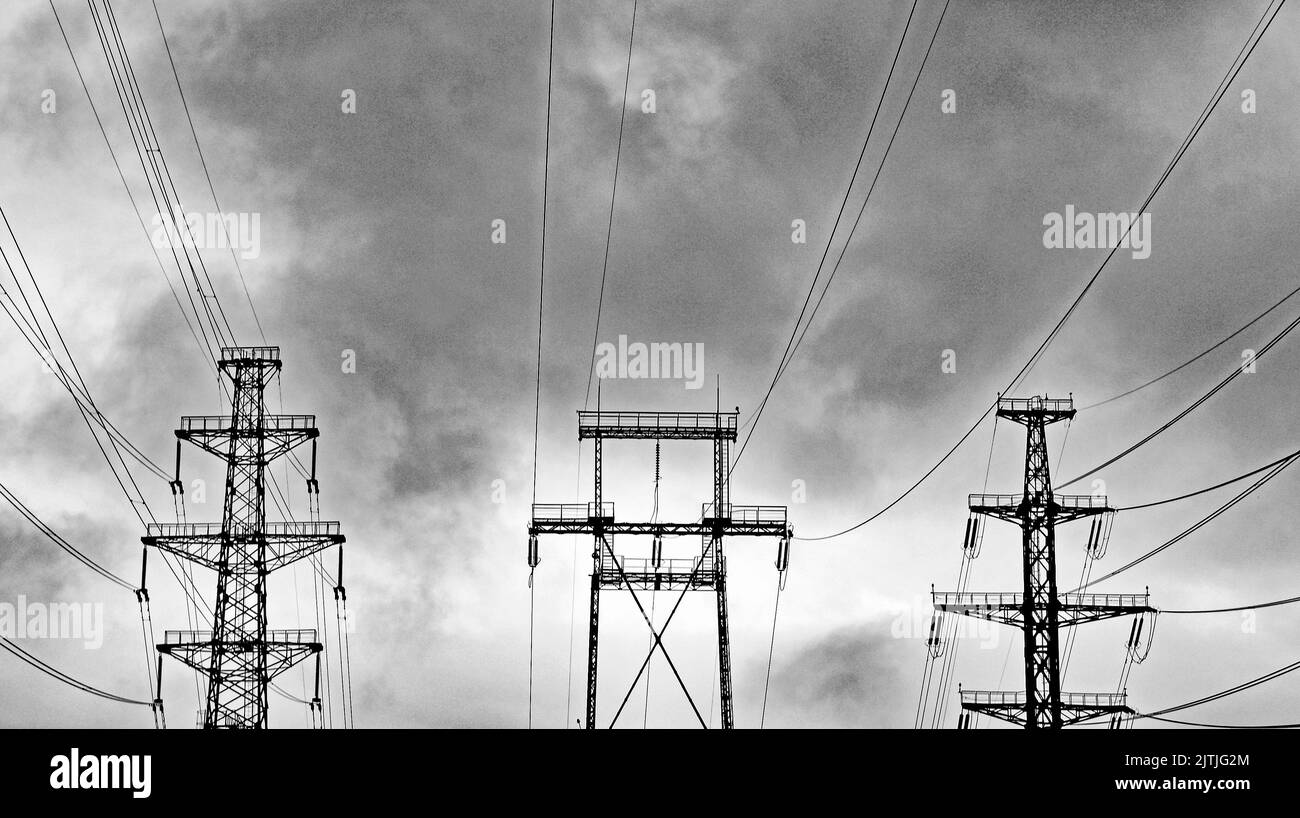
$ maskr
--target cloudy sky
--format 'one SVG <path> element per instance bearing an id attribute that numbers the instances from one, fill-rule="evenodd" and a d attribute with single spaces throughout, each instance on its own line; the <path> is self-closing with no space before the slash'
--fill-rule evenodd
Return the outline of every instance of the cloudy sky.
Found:
<path id="1" fill-rule="evenodd" d="M 222 209 L 260 215 L 260 255 L 240 262 L 269 341 L 282 347 L 284 408 L 318 416 L 322 516 L 344 524 L 357 726 L 525 726 L 528 714 L 529 604 L 525 550 L 530 501 L 549 3 L 541 2 L 176 2 L 158 4 Z M 836 533 L 892 501 L 947 451 L 1019 369 L 1105 257 L 1106 250 L 1044 248 L 1044 214 L 1125 212 L 1139 207 L 1258 20 L 1265 3 L 957 2 L 951 4 L 870 203 L 826 298 L 732 477 L 735 503 L 788 504 L 797 536 Z M 605 380 L 603 407 L 693 410 L 738 406 L 746 418 L 765 393 L 822 253 L 911 5 L 906 2 L 643 2 L 638 9 L 599 340 L 702 343 L 705 390 L 674 381 Z M 1222 339 L 1295 287 L 1300 12 L 1284 9 L 1151 207 L 1151 257 L 1117 254 L 1021 389 L 1092 403 L 1147 381 Z M 166 465 L 180 415 L 219 412 L 217 391 L 131 208 L 47 3 L 22 0 L 0 10 L 0 201 L 98 404 L 132 442 Z M 827 542 L 797 542 L 777 623 L 767 726 L 911 726 L 924 662 L 929 588 L 956 582 L 967 492 L 1020 488 L 1024 432 L 989 420 L 916 492 L 874 523 Z M 560 0 L 556 8 L 537 499 L 552 502 L 590 500 L 591 448 L 578 449 L 574 410 L 583 407 L 605 248 L 632 5 Z M 0 326 L 6 387 L 0 406 L 0 480 L 59 532 L 116 573 L 138 575 L 141 529 L 70 400 L 8 322 Z M 1216 484 L 1300 448 L 1292 338 L 1176 427 L 1100 474 L 1114 505 L 1134 505 Z M 1202 531 L 1097 590 L 1150 590 L 1156 606 L 1181 609 L 1242 605 L 1299 594 L 1294 473 L 1286 472 Z M 62 554 L 11 510 L 0 509 L 0 601 L 102 602 L 104 646 L 31 639 L 23 646 L 81 679 L 137 699 L 149 696 L 135 599 Z M 1222 689 L 1295 660 L 1296 612 L 1284 606 L 1256 613 L 1162 617 L 1151 657 L 1128 680 L 1132 705 L 1150 711 Z M 1051 429 L 1052 469 L 1065 478 L 1097 464 L 1178 413 L 1296 316 L 1291 302 L 1175 377 Z M 534 725 L 570 727 L 582 712 L 588 543 L 546 537 L 535 586 Z M 119 0 L 114 9 L 186 210 L 214 209 L 150 3 Z M 758 726 L 775 595 L 774 542 L 735 540 L 728 549 L 737 726 Z M 0 657 L 0 726 L 153 726 L 146 709 L 100 701 L 62 686 L 6 655 Z M 137 203 L 149 199 L 85 4 L 55 1 Z M 648 634 L 628 595 L 607 595 L 602 608 L 600 714 L 612 716 L 647 648 Z M 685 601 L 664 640 L 701 710 L 715 700 L 712 597 L 697 593 Z M 1231 496 L 1232 490 L 1119 517 L 1102 570 L 1115 568 L 1178 532 Z M 989 630 L 961 642 L 953 682 L 984 689 L 1020 685 L 1018 634 Z M 863 167 L 867 179 L 879 162 L 942 6 L 920 0 Z M 692 519 L 710 492 L 708 447 L 664 445 L 661 516 Z M 1113 691 L 1123 662 L 1127 620 L 1081 630 L 1065 688 Z M 651 513 L 654 446 L 609 446 L 606 494 L 626 520 Z M 1300 688 L 1290 677 L 1191 713 L 1203 721 L 1295 721 Z M 626 726 L 688 726 L 694 719 L 665 662 L 654 660 L 647 709 L 640 688 Z M 1018 590 L 1018 530 L 991 523 L 971 589 Z M 311 626 L 311 573 L 302 566 L 272 579 L 272 627 Z M 241 343 L 259 338 L 228 253 L 203 255 Z M 151 564 L 155 629 L 186 626 L 180 585 Z M 194 679 L 172 662 L 163 687 L 172 727 L 193 724 Z M 1059 535 L 1062 583 L 1079 574 L 1086 523 Z M 190 449 L 184 476 L 221 486 L 219 462 Z M 272 725 L 303 726 L 306 708 L 272 695 Z M 172 515 L 166 481 L 139 474 L 160 521 Z M 279 471 L 299 517 L 307 514 L 303 480 Z M 217 487 L 189 519 L 219 519 Z M 281 685 L 301 696 L 305 678 L 293 670 Z M 806 221 L 807 243 L 791 242 L 794 219 Z M 848 206 L 854 214 L 867 187 L 860 177 Z M 341 111 L 344 89 L 355 91 L 356 113 Z"/>

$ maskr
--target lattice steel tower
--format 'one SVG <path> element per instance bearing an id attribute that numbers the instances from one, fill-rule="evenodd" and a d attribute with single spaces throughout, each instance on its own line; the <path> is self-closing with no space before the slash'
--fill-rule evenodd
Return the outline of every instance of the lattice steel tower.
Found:
<path id="1" fill-rule="evenodd" d="M 585 728 L 596 728 L 599 614 L 601 591 L 627 589 L 651 630 L 654 643 L 609 726 L 614 725 L 657 649 L 664 655 L 702 727 L 707 725 L 662 643 L 663 629 L 656 631 L 635 591 L 644 590 L 712 591 L 716 594 L 717 614 L 718 666 L 722 728 L 735 727 L 723 536 L 779 537 L 777 568 L 783 573 L 788 565 L 791 532 L 785 506 L 737 506 L 730 503 L 730 444 L 736 441 L 738 412 L 713 413 L 614 411 L 578 411 L 578 439 L 594 442 L 594 502 L 587 504 L 535 504 L 529 528 L 529 567 L 539 565 L 539 534 L 592 534 L 593 538 Z M 614 505 L 603 500 L 603 444 L 606 439 L 711 441 L 713 445 L 713 500 L 703 504 L 699 520 L 691 523 L 651 522 L 615 522 Z M 653 538 L 650 558 L 629 558 L 615 554 L 613 543 L 614 534 L 647 535 Z M 700 554 L 688 559 L 663 559 L 663 537 L 701 536 Z"/>
<path id="2" fill-rule="evenodd" d="M 964 713 L 984 713 L 1031 729 L 1060 727 L 1102 715 L 1131 714 L 1124 693 L 1061 693 L 1059 634 L 1061 628 L 1115 617 L 1152 613 L 1147 594 L 1112 594 L 1058 593 L 1054 530 L 1059 523 L 1114 513 L 1105 496 L 1054 495 L 1051 484 L 1046 433 L 1047 425 L 1074 417 L 1073 399 L 1026 398 L 998 398 L 997 416 L 1026 426 L 1027 432 L 1023 493 L 1019 496 L 974 494 L 968 499 L 971 513 L 1002 519 L 1021 526 L 1023 550 L 1023 593 L 934 593 L 934 609 L 1021 627 L 1024 635 L 1025 693 L 963 689 L 960 694 Z M 1088 542 L 1090 552 L 1098 548 L 1100 525 L 1094 525 Z"/>
<path id="3" fill-rule="evenodd" d="M 226 460 L 226 476 L 222 522 L 214 523 L 149 524 L 143 543 L 217 571 L 214 631 L 168 631 L 157 649 L 208 675 L 208 686 L 204 714 L 204 728 L 266 728 L 268 706 L 267 689 L 271 679 L 304 658 L 322 650 L 314 629 L 267 630 L 267 578 L 271 572 L 344 541 L 338 522 L 266 522 L 266 466 L 301 443 L 318 438 L 314 415 L 268 415 L 263 392 L 281 367 L 278 347 L 222 347 L 219 368 L 232 381 L 231 416 L 184 416 L 175 437 Z"/>

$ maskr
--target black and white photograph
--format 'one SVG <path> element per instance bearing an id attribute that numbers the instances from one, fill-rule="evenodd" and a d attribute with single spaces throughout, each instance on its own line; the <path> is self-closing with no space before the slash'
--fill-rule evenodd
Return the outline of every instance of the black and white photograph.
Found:
<path id="1" fill-rule="evenodd" d="M 505 757 L 517 759 L 520 791 L 575 778 L 584 757 L 616 788 L 717 787 L 660 753 L 707 749 L 783 788 L 812 775 L 828 729 L 871 731 L 862 763 L 873 796 L 926 792 L 957 758 L 1028 757 L 1023 793 L 1133 800 L 1124 790 L 1175 791 L 1223 805 L 1287 790 L 1285 728 L 1300 728 L 1300 504 L 1300 265 L 1300 9 L 1271 0 L 8 0 L 0 8 L 0 622 L 0 782 L 54 805 L 171 803 L 234 785 L 222 767 L 260 769 L 323 800 L 366 793 L 385 763 L 404 770 L 382 786 L 410 797 L 436 786 L 400 746 L 447 760 L 437 776 L 492 791 Z M 699 746 L 686 733 L 699 730 L 781 731 L 778 736 Z M 594 744 L 558 730 L 652 729 L 625 744 Z M 215 739 L 209 730 L 271 731 L 253 741 Z M 995 794 L 993 780 L 964 781 L 969 796 Z"/>

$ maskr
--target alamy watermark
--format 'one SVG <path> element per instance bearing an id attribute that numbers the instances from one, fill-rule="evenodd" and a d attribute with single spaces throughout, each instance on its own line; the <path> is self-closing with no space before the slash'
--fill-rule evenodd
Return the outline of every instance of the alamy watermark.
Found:
<path id="1" fill-rule="evenodd" d="M 82 639 L 85 649 L 99 649 L 103 643 L 103 603 L 56 603 L 28 602 L 24 595 L 19 595 L 16 603 L 0 602 L 0 634 L 9 639 Z"/>
<path id="2" fill-rule="evenodd" d="M 937 614 L 930 596 L 913 597 L 910 607 L 896 606 L 892 611 L 893 617 L 890 628 L 891 637 L 897 639 L 953 638 L 978 640 L 980 649 L 995 649 L 1000 643 L 1000 626 L 991 620 L 952 613 L 937 621 L 942 630 L 930 630 Z"/>
<path id="3" fill-rule="evenodd" d="M 1098 213 L 1076 212 L 1074 205 L 1066 205 L 1064 213 L 1050 212 L 1043 217 L 1043 246 L 1050 249 L 1090 249 L 1118 247 L 1131 250 L 1133 259 L 1147 259 L 1151 252 L 1151 213 Z"/>
<path id="4" fill-rule="evenodd" d="M 151 755 L 110 755 L 82 754 L 76 746 L 67 753 L 54 755 L 50 760 L 51 773 L 49 779 L 49 787 L 54 790 L 89 789 L 116 789 L 130 791 L 133 798 L 140 799 L 151 797 Z"/>
<path id="5" fill-rule="evenodd" d="M 687 342 L 628 342 L 627 335 L 619 335 L 617 344 L 602 341 L 596 348 L 595 373 L 599 379 L 668 379 L 685 381 L 685 388 L 691 390 L 701 389 L 704 379 L 703 344 Z"/>
<path id="6" fill-rule="evenodd" d="M 154 247 L 160 249 L 191 247 L 201 250 L 234 248 L 244 260 L 253 259 L 260 255 L 260 212 L 236 212 L 192 212 L 175 219 L 166 214 L 155 213 L 151 220 L 153 227 L 151 238 Z"/>

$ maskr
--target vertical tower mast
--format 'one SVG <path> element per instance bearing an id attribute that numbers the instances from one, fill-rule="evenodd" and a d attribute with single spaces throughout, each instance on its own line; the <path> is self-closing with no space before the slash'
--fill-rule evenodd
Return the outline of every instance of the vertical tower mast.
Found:
<path id="1" fill-rule="evenodd" d="M 282 367 L 278 347 L 228 347 L 221 350 L 220 370 L 232 381 L 231 416 L 185 416 L 175 435 L 227 461 L 222 521 L 217 523 L 150 524 L 142 542 L 214 570 L 218 575 L 212 631 L 167 631 L 157 650 L 205 673 L 209 679 L 203 719 L 205 728 L 265 728 L 267 724 L 267 688 L 271 679 L 307 656 L 322 651 L 314 629 L 267 630 L 267 578 L 272 571 L 344 541 L 338 522 L 267 523 L 265 472 L 271 462 L 305 441 L 318 438 L 314 415 L 271 415 L 266 412 L 265 388 Z"/>
<path id="2" fill-rule="evenodd" d="M 1131 713 L 1124 694 L 1061 693 L 1059 629 L 1108 618 L 1153 612 L 1147 594 L 1061 594 L 1056 581 L 1055 525 L 1114 512 L 1104 496 L 1053 495 L 1046 437 L 1046 426 L 1075 416 L 1072 399 L 1034 398 L 998 398 L 997 416 L 1026 426 L 1026 450 L 1022 495 L 972 494 L 968 500 L 971 512 L 1016 523 L 1022 530 L 1023 591 L 1019 593 L 934 593 L 934 609 L 1021 627 L 1024 639 L 1025 693 L 973 690 L 961 691 L 963 711 L 986 713 L 1031 729 L 1056 728 L 1101 715 Z M 1095 551 L 1101 526 L 1094 526 L 1088 549 Z"/>
<path id="3" fill-rule="evenodd" d="M 587 504 L 534 504 L 529 529 L 529 565 L 535 567 L 539 562 L 538 537 L 542 534 L 593 534 L 594 545 L 591 582 L 586 729 L 596 728 L 599 613 L 601 591 L 627 590 L 654 635 L 651 650 L 623 700 L 624 707 L 655 651 L 662 652 L 702 726 L 707 726 L 662 642 L 663 629 L 656 630 L 637 596 L 637 590 L 713 591 L 716 595 L 722 728 L 734 727 L 730 648 L 723 536 L 762 536 L 779 538 L 778 569 L 786 570 L 791 533 L 785 506 L 731 506 L 728 480 L 730 443 L 736 439 L 738 412 L 597 411 L 579 411 L 578 440 L 592 439 L 594 446 L 594 502 Z M 713 488 L 711 502 L 703 503 L 699 520 L 690 523 L 652 522 L 615 522 L 614 505 L 603 500 L 603 446 L 606 438 L 630 440 L 678 440 L 711 441 L 713 445 Z M 652 536 L 651 558 L 629 558 L 614 553 L 613 535 Z M 664 537 L 701 537 L 701 553 L 689 559 L 662 559 L 662 544 Z M 611 727 L 622 711 L 622 705 L 611 720 Z"/>

